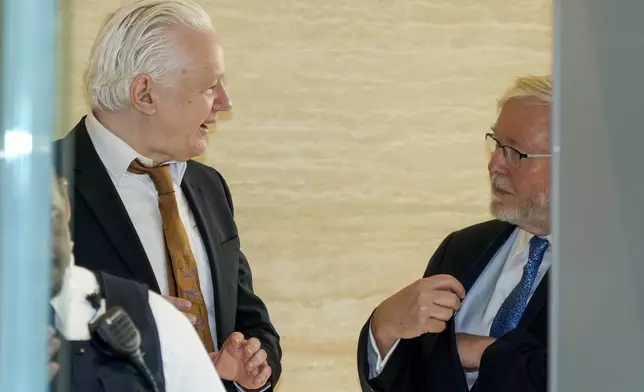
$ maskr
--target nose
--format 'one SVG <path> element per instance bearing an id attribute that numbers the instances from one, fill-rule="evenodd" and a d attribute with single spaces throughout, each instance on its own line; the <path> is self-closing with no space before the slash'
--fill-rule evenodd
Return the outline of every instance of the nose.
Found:
<path id="1" fill-rule="evenodd" d="M 213 111 L 229 111 L 232 107 L 232 102 L 226 88 L 223 83 L 219 83 L 216 87 L 216 96 L 213 103 Z"/>
<path id="2" fill-rule="evenodd" d="M 498 148 L 492 152 L 488 165 L 488 171 L 491 173 L 507 173 L 508 169 L 507 163 L 504 155 L 503 148 Z"/>

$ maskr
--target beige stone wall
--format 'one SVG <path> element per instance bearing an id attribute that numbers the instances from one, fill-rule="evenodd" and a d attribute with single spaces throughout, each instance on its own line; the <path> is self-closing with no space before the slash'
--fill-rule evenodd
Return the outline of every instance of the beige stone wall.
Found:
<path id="1" fill-rule="evenodd" d="M 283 340 L 284 370 L 279 392 L 358 391 L 355 356 L 357 333 L 373 308 L 388 295 L 419 277 L 437 244 L 450 231 L 487 218 L 487 186 L 483 134 L 495 118 L 495 99 L 515 74 L 549 71 L 551 58 L 551 0 L 202 0 L 222 36 L 227 58 L 229 88 L 235 107 L 233 119 L 220 123 L 205 159 L 225 174 L 233 193 L 243 247 L 254 269 L 256 289 L 266 301 Z M 82 72 L 94 36 L 106 13 L 127 0 L 75 0 L 73 24 L 73 122 L 86 111 L 80 89 Z"/>

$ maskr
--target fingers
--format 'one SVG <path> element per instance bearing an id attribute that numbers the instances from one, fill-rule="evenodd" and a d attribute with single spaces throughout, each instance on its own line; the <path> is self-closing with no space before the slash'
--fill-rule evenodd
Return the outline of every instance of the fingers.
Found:
<path id="1" fill-rule="evenodd" d="M 433 304 L 450 309 L 455 313 L 460 310 L 461 305 L 461 301 L 459 297 L 454 293 L 450 291 L 439 291 L 435 293 Z"/>
<path id="2" fill-rule="evenodd" d="M 197 321 L 196 316 L 188 313 L 192 305 L 190 301 L 183 299 L 175 297 L 167 296 L 163 297 L 168 301 L 186 316 L 191 323 L 191 324 L 195 325 Z"/>
<path id="3" fill-rule="evenodd" d="M 56 330 L 50 326 L 49 329 L 49 358 L 52 358 L 60 349 L 60 340 L 56 336 Z M 57 362 L 49 362 L 47 371 L 49 374 L 49 381 L 58 373 L 60 366 Z"/>
<path id="4" fill-rule="evenodd" d="M 60 340 L 56 337 L 56 333 L 53 327 L 49 326 L 48 330 L 49 334 L 49 358 L 53 357 L 60 348 L 61 344 Z M 50 381 L 58 372 L 60 365 L 56 362 L 49 362 L 48 367 L 48 372 Z"/>
<path id="5" fill-rule="evenodd" d="M 218 351 L 209 353 L 208 354 L 210 358 L 214 365 L 219 359 L 221 355 L 222 351 Z"/>
<path id="6" fill-rule="evenodd" d="M 165 298 L 179 310 L 183 312 L 184 312 L 188 311 L 191 307 L 191 302 L 187 300 L 179 298 L 168 296 L 164 296 L 164 298 Z"/>
<path id="7" fill-rule="evenodd" d="M 253 337 L 248 340 L 245 345 L 244 350 L 244 359 L 247 360 L 249 359 L 260 350 L 261 346 L 261 345 L 260 341 L 256 338 Z"/>
<path id="8" fill-rule="evenodd" d="M 49 379 L 51 380 L 58 372 L 60 367 L 58 363 L 54 362 L 50 362 L 48 365 L 48 369 Z"/>
<path id="9" fill-rule="evenodd" d="M 431 318 L 427 319 L 424 325 L 424 332 L 427 333 L 439 333 L 444 331 L 447 325 L 448 324 L 444 321 L 438 320 L 434 318 Z"/>
<path id="10" fill-rule="evenodd" d="M 454 311 L 450 308 L 445 307 L 441 306 L 433 306 L 430 312 L 428 312 L 428 319 L 435 319 L 441 321 L 447 322 L 448 321 L 453 317 L 454 313 Z"/>
<path id="11" fill-rule="evenodd" d="M 49 340 L 48 338 L 49 344 L 49 356 L 50 358 L 54 356 L 58 351 L 60 349 L 61 345 L 60 339 L 57 338 L 56 335 L 55 329 L 53 327 L 49 326 Z"/>
<path id="12" fill-rule="evenodd" d="M 245 341 L 244 336 L 242 333 L 238 332 L 233 332 L 225 342 L 224 341 L 223 349 L 239 349 Z"/>
<path id="13" fill-rule="evenodd" d="M 51 337 L 49 341 L 49 358 L 53 357 L 56 353 L 60 349 L 61 343 L 59 339 L 55 337 Z"/>
<path id="14" fill-rule="evenodd" d="M 267 363 L 263 363 L 257 370 L 258 370 L 258 374 L 254 377 L 253 382 L 255 386 L 255 390 L 256 389 L 263 387 L 269 379 L 272 373 L 272 369 L 268 365 Z"/>
<path id="15" fill-rule="evenodd" d="M 437 275 L 422 279 L 428 284 L 431 285 L 432 288 L 436 290 L 448 290 L 452 292 L 458 296 L 462 300 L 465 296 L 465 290 L 463 286 L 457 279 L 450 275 Z"/>
<path id="16" fill-rule="evenodd" d="M 265 350 L 260 349 L 246 362 L 245 367 L 248 373 L 254 376 L 253 371 L 259 368 L 262 364 L 266 362 L 267 358 L 267 354 Z"/>

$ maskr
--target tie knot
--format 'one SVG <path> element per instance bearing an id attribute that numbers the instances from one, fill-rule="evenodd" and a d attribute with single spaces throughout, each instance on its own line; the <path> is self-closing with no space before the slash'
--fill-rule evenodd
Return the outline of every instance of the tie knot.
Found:
<path id="1" fill-rule="evenodd" d="M 530 241 L 531 248 L 532 247 L 546 247 L 550 244 L 549 243 L 548 239 L 537 236 L 533 236 Z"/>
<path id="2" fill-rule="evenodd" d="M 144 166 L 138 159 L 133 161 L 128 167 L 128 171 L 137 174 L 145 174 L 149 175 L 154 184 L 160 197 L 161 196 L 174 193 L 174 188 L 172 176 L 169 165 L 160 165 L 152 167 Z"/>
<path id="3" fill-rule="evenodd" d="M 540 261 L 543 257 L 543 256 L 549 245 L 549 241 L 547 239 L 535 236 L 530 239 L 530 259 L 537 259 Z"/>

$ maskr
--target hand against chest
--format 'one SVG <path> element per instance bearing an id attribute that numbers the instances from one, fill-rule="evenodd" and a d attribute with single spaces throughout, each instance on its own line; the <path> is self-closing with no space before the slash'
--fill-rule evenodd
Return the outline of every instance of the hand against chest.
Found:
<path id="1" fill-rule="evenodd" d="M 410 339 L 426 333 L 441 333 L 446 327 L 447 323 L 460 308 L 465 292 L 464 288 L 460 282 L 451 275 L 436 275 L 421 279 L 404 288 L 384 301 L 375 311 L 372 320 L 372 331 L 379 349 L 383 354 L 389 351 L 397 339 L 401 338 Z"/>

